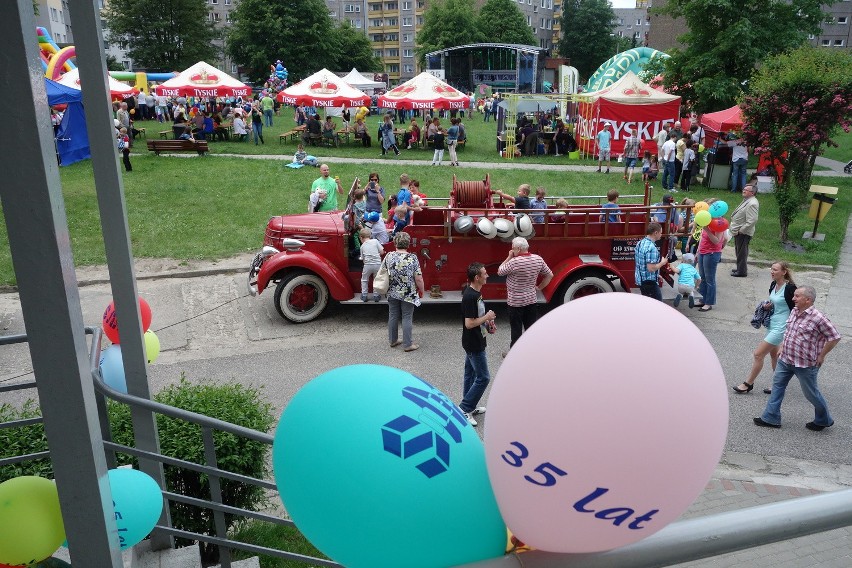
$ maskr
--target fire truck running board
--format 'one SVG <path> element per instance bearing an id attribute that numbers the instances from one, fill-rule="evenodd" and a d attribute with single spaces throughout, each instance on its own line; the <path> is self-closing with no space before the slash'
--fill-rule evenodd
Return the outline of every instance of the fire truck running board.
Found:
<path id="1" fill-rule="evenodd" d="M 428 289 L 426 295 L 421 300 L 421 304 L 453 303 L 460 304 L 462 296 L 462 291 L 442 291 L 442 296 L 437 298 L 430 297 Z M 370 299 L 369 302 L 363 302 L 359 294 L 348 300 L 340 301 L 341 304 L 352 305 L 370 303 L 374 303 L 372 299 L 372 294 L 369 295 Z M 485 298 L 486 303 L 506 303 L 506 298 Z M 542 293 L 538 290 L 537 295 L 537 303 L 547 303 Z M 388 303 L 384 295 L 379 303 Z"/>

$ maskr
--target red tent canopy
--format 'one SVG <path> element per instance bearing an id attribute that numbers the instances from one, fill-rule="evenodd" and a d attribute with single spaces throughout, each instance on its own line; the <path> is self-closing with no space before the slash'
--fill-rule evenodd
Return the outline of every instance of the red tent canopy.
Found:
<path id="1" fill-rule="evenodd" d="M 296 105 L 303 105 L 315 107 L 340 107 L 345 106 L 352 107 L 369 106 L 370 97 L 360 90 L 348 84 L 334 73 L 326 69 L 322 69 L 277 94 L 277 100 L 285 104 Z"/>
<path id="2" fill-rule="evenodd" d="M 701 126 L 708 130 L 715 132 L 726 132 L 732 130 L 739 130 L 743 125 L 740 108 L 736 105 L 732 107 L 718 112 L 703 114 L 700 120 Z"/>
<path id="3" fill-rule="evenodd" d="M 177 76 L 157 86 L 154 92 L 159 96 L 177 96 L 206 98 L 211 97 L 227 97 L 234 96 L 249 97 L 251 93 L 251 88 L 229 75 L 205 62 L 201 61 L 182 72 Z"/>
<path id="4" fill-rule="evenodd" d="M 622 153 L 628 128 L 634 128 L 642 143 L 642 149 L 657 150 L 653 139 L 665 123 L 673 123 L 678 120 L 681 97 L 658 91 L 643 82 L 633 73 L 629 71 L 615 83 L 600 90 L 584 94 L 578 107 L 578 121 L 575 136 L 582 152 L 590 154 L 597 154 L 596 136 L 605 122 L 611 125 L 611 152 L 613 156 Z"/>
<path id="5" fill-rule="evenodd" d="M 379 97 L 378 106 L 393 109 L 464 109 L 468 108 L 470 101 L 469 97 L 430 73 L 423 72 L 406 82 L 392 89 Z"/>

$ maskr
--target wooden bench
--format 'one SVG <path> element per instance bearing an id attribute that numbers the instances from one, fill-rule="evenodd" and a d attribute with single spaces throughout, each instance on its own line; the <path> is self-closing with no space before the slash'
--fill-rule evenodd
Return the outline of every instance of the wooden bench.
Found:
<path id="1" fill-rule="evenodd" d="M 159 134 L 159 138 L 162 139 L 167 140 L 169 137 L 173 132 L 171 129 L 170 130 L 160 131 Z"/>
<path id="2" fill-rule="evenodd" d="M 162 152 L 180 152 L 185 151 L 192 152 L 196 152 L 200 155 L 203 155 L 209 151 L 207 140 L 147 140 L 147 149 L 158 155 Z"/>
<path id="3" fill-rule="evenodd" d="M 279 135 L 279 144 L 288 139 L 289 138 L 291 142 L 302 134 L 303 130 L 294 129 L 283 133 Z"/>

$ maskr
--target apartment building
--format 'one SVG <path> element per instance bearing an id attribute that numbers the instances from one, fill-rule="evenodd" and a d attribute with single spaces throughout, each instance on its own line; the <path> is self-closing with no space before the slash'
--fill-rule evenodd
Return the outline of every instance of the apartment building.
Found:
<path id="1" fill-rule="evenodd" d="M 36 16 L 36 26 L 45 28 L 57 44 L 64 45 L 73 44 L 73 34 L 70 20 L 67 0 L 37 0 L 36 4 L 38 12 Z"/>
<path id="2" fill-rule="evenodd" d="M 808 36 L 813 46 L 836 48 L 848 48 L 852 43 L 852 1 L 848 0 L 839 0 L 832 5 L 822 9 L 830 15 L 830 20 L 822 25 L 821 34 Z"/>

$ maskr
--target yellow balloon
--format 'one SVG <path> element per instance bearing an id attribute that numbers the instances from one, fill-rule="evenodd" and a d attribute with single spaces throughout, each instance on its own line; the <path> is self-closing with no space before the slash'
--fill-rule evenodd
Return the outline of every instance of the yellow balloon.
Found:
<path id="1" fill-rule="evenodd" d="M 693 207 L 693 213 L 696 214 L 701 211 L 704 211 L 709 210 L 709 204 L 703 201 L 698 201 Z"/>
<path id="2" fill-rule="evenodd" d="M 144 340 L 147 359 L 149 364 L 154 362 L 158 359 L 160 351 L 160 342 L 156 334 L 153 331 L 149 330 L 144 334 Z"/>
<path id="3" fill-rule="evenodd" d="M 22 476 L 0 483 L 0 563 L 14 566 L 35 564 L 51 556 L 60 546 L 66 538 L 60 508 L 57 488 L 52 480 L 34 476 Z"/>
<path id="4" fill-rule="evenodd" d="M 704 227 L 708 225 L 712 220 L 712 215 L 707 211 L 699 211 L 695 216 L 695 224 L 700 227 Z"/>

